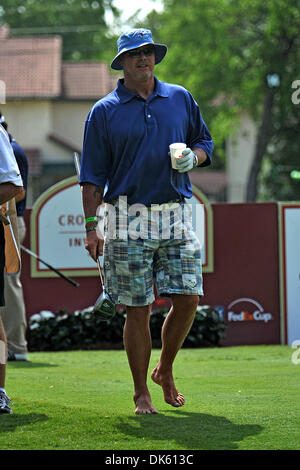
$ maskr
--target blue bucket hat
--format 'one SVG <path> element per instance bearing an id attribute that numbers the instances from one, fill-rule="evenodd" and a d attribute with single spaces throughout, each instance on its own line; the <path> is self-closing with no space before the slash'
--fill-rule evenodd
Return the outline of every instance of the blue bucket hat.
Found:
<path id="1" fill-rule="evenodd" d="M 145 29 L 133 29 L 120 36 L 117 42 L 118 48 L 118 53 L 113 60 L 111 64 L 111 68 L 115 70 L 122 70 L 123 67 L 119 61 L 119 57 L 124 53 L 133 49 L 141 47 L 145 45 L 150 44 L 154 45 L 155 55 L 155 65 L 162 61 L 167 51 L 167 46 L 163 44 L 157 44 L 153 42 L 151 30 Z"/>

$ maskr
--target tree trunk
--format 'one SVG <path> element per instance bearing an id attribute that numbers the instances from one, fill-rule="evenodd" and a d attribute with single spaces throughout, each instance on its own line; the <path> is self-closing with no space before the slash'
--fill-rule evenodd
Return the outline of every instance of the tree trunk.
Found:
<path id="1" fill-rule="evenodd" d="M 263 157 L 265 154 L 266 149 L 271 137 L 272 119 L 272 110 L 274 99 L 275 93 L 275 89 L 269 89 L 265 95 L 264 99 L 261 123 L 257 134 L 255 150 L 253 161 L 251 166 L 247 185 L 247 189 L 246 198 L 247 202 L 255 202 L 257 197 L 257 181 L 259 173 L 261 169 Z"/>

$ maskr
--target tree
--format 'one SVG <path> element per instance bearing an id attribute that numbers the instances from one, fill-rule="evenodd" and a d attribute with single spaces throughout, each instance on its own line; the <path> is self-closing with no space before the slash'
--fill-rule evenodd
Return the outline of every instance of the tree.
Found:
<path id="1" fill-rule="evenodd" d="M 113 5 L 113 0 L 63 0 L 59 1 L 53 0 L 2 0 L 0 10 L 0 22 L 8 24 L 11 30 L 11 35 L 58 34 L 63 37 L 63 60 L 82 60 L 101 59 L 112 56 L 106 52 L 112 48 L 112 41 L 109 36 L 108 28 L 105 22 L 105 8 L 110 8 L 117 17 L 119 12 Z"/>
<path id="2" fill-rule="evenodd" d="M 287 155 L 291 163 L 299 153 L 300 140 L 298 131 L 300 122 L 298 109 L 298 119 L 295 113 L 295 106 L 291 99 L 291 85 L 298 73 L 300 78 L 300 52 L 299 29 L 300 25 L 299 2 L 295 1 L 285 2 L 280 0 L 267 1 L 260 54 L 264 62 L 267 74 L 265 81 L 265 86 L 262 92 L 262 99 L 261 114 L 254 157 L 250 172 L 247 190 L 247 201 L 255 201 L 258 193 L 258 179 L 264 157 L 270 156 L 273 152 L 279 153 L 279 158 L 274 160 L 277 164 L 286 160 Z M 290 180 L 279 179 L 283 186 L 287 185 L 293 188 Z M 297 143 L 298 149 L 293 147 L 293 142 L 289 142 L 291 133 Z M 276 193 L 271 195 L 278 199 L 280 195 Z M 293 198 L 292 192 L 289 196 Z M 287 145 L 288 141 L 291 146 Z"/>
<path id="3" fill-rule="evenodd" d="M 265 159 L 272 164 L 271 156 L 276 155 L 275 163 L 299 158 L 299 112 L 291 100 L 293 80 L 300 79 L 300 0 L 264 0 L 190 0 L 184 3 L 179 0 L 165 0 L 165 9 L 162 14 L 150 13 L 147 24 L 153 30 L 156 39 L 169 45 L 168 59 L 159 66 L 158 72 L 163 79 L 179 83 L 188 88 L 200 104 L 213 135 L 218 154 L 226 137 L 235 133 L 238 116 L 241 111 L 247 111 L 255 121 L 258 129 L 255 152 L 247 186 L 247 201 L 256 201 L 258 194 L 258 179 Z M 289 145 L 291 134 L 298 144 Z"/>

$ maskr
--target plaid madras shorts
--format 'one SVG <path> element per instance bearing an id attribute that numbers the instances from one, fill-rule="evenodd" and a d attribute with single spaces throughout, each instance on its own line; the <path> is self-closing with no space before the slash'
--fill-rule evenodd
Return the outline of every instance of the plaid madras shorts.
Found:
<path id="1" fill-rule="evenodd" d="M 191 212 L 183 210 L 185 206 L 191 206 L 182 202 L 169 203 L 148 207 L 136 205 L 134 214 L 131 210 L 133 206 L 123 205 L 122 210 L 119 203 L 110 204 L 110 210 L 106 211 L 105 222 L 104 251 L 104 280 L 105 288 L 114 302 L 128 306 L 141 306 L 150 305 L 155 299 L 154 283 L 155 282 L 158 295 L 164 297 L 174 294 L 195 295 L 203 296 L 202 281 L 202 274 L 201 251 L 200 243 L 192 228 L 191 217 Z"/>

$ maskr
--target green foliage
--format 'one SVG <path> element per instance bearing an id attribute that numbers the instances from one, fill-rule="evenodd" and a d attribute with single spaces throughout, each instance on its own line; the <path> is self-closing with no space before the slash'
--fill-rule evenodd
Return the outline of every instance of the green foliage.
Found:
<path id="1" fill-rule="evenodd" d="M 81 312 L 68 313 L 60 311 L 55 315 L 50 312 L 42 312 L 31 317 L 29 325 L 29 347 L 31 351 L 52 351 L 82 349 L 101 349 L 105 348 L 118 349 L 123 347 L 123 327 L 125 320 L 125 311 L 118 311 L 114 317 L 107 322 L 101 321 L 96 313 L 92 313 L 92 307 Z M 184 343 L 184 347 L 217 346 L 223 337 L 226 326 L 224 322 L 216 310 L 208 306 L 198 307 L 194 322 L 190 331 Z M 151 314 L 150 321 L 150 325 L 153 344 L 155 346 L 160 347 L 161 327 L 167 314 L 166 310 L 157 310 Z"/>
<path id="2" fill-rule="evenodd" d="M 153 12 L 148 16 L 146 25 L 152 28 L 155 40 L 168 45 L 168 53 L 165 60 L 158 66 L 156 73 L 161 79 L 183 85 L 190 90 L 198 103 L 215 142 L 215 154 L 225 163 L 224 141 L 229 136 L 233 136 L 236 132 L 239 113 L 247 111 L 260 127 L 265 95 L 270 91 L 267 81 L 267 75 L 276 74 L 280 77 L 280 86 L 274 90 L 275 97 L 269 112 L 267 122 L 271 122 L 271 129 L 266 148 L 262 149 L 264 158 L 268 158 L 272 168 L 270 173 L 261 175 L 261 193 L 267 198 L 299 198 L 299 186 L 292 182 L 286 172 L 274 180 L 274 172 L 273 167 L 294 165 L 299 159 L 300 135 L 299 131 L 300 123 L 299 105 L 293 104 L 291 100 L 293 81 L 300 79 L 300 15 L 299 0 L 267 0 L 263 2 L 259 0 L 190 0 L 186 3 L 179 0 L 164 0 L 165 8 L 163 13 L 159 14 Z M 259 152 L 255 156 L 260 168 L 261 160 Z M 266 129 L 259 129 L 262 135 L 266 134 Z"/>
<path id="3" fill-rule="evenodd" d="M 118 17 L 118 10 L 112 6 L 112 0 L 64 0 L 60 1 L 52 0 L 1 0 L 0 22 L 8 24 L 12 30 L 12 34 L 17 36 L 38 34 L 39 36 L 43 34 L 58 34 L 62 36 L 63 40 L 63 56 L 64 60 L 79 60 L 104 59 L 107 55 L 107 50 L 112 48 L 112 44 L 111 39 L 107 36 L 108 31 L 104 16 L 105 8 L 110 8 Z"/>
<path id="4" fill-rule="evenodd" d="M 97 314 L 92 313 L 92 307 L 81 312 L 67 313 L 59 310 L 56 315 L 50 312 L 42 312 L 31 317 L 29 327 L 30 332 L 29 339 L 29 349 L 35 351 L 85 349 L 97 349 L 101 343 L 101 348 L 105 343 L 114 344 L 116 348 L 122 340 L 124 317 L 123 313 L 119 312 L 107 323 L 100 320 Z"/>
<path id="5" fill-rule="evenodd" d="M 132 26 L 143 26 L 152 29 L 154 40 L 168 45 L 168 54 L 155 71 L 159 78 L 168 82 L 181 84 L 191 92 L 199 104 L 202 113 L 214 140 L 215 146 L 212 168 L 225 168 L 225 144 L 227 137 L 236 135 L 240 112 L 248 112 L 259 128 L 258 137 L 265 136 L 264 144 L 255 154 L 256 168 L 263 169 L 259 177 L 260 185 L 258 196 L 259 200 L 280 199 L 299 199 L 299 183 L 289 177 L 290 170 L 298 168 L 300 140 L 300 105 L 292 102 L 292 83 L 300 79 L 300 15 L 299 0 L 219 0 L 190 0 L 186 3 L 179 0 L 164 0 L 164 11 L 158 14 L 154 9 L 142 24 L 134 24 L 135 14 L 132 18 Z M 14 34 L 34 34 L 35 28 L 39 28 L 38 34 L 61 34 L 63 38 L 63 60 L 102 60 L 109 63 L 116 52 L 116 38 L 106 25 L 104 15 L 105 8 L 110 8 L 118 19 L 118 11 L 113 5 L 113 0 L 63 0 L 59 2 L 52 0 L 2 0 L 0 8 L 0 22 L 9 24 Z M 265 122 L 270 124 L 270 129 L 260 128 L 265 98 L 270 91 L 266 77 L 271 74 L 277 74 L 280 80 L 279 87 L 272 89 L 274 98 L 268 108 Z M 253 183 L 256 187 L 256 172 Z"/>
<path id="6" fill-rule="evenodd" d="M 289 201 L 293 200 L 300 201 L 300 181 L 296 179 L 291 178 L 291 172 L 294 170 L 300 170 L 300 160 L 299 156 L 300 140 L 300 135 L 299 131 L 300 125 L 300 104 L 292 103 L 291 98 L 288 104 L 288 95 L 285 100 L 279 103 L 275 111 L 279 115 L 274 126 L 274 134 L 268 147 L 259 181 L 260 185 L 259 196 L 259 200 L 274 200 Z M 290 86 L 286 92 L 292 94 L 293 90 Z M 298 76 L 300 80 L 300 71 Z M 288 87 L 288 82 L 285 86 Z"/>

